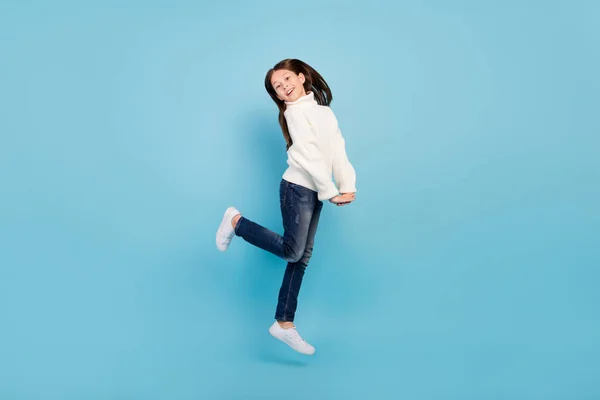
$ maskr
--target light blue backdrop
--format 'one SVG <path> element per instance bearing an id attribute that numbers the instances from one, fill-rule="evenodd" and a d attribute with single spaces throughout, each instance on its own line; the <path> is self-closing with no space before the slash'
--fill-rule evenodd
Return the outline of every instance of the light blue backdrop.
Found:
<path id="1" fill-rule="evenodd" d="M 0 399 L 62 399 L 596 399 L 600 397 L 600 237 L 600 155 L 599 92 L 600 5 L 596 1 L 412 2 L 288 2 L 118 1 L 100 2 L 4 0 L 0 7 Z M 267 69 L 287 56 L 303 59 L 320 71 L 332 86 L 335 111 L 358 176 L 358 202 L 347 208 L 325 207 L 313 259 L 302 288 L 297 323 L 302 334 L 318 348 L 313 358 L 300 356 L 267 335 L 285 263 L 237 239 L 227 254 L 217 252 L 213 237 L 225 207 L 235 205 L 252 219 L 280 232 L 278 185 L 286 160 L 275 107 L 262 86 Z"/>

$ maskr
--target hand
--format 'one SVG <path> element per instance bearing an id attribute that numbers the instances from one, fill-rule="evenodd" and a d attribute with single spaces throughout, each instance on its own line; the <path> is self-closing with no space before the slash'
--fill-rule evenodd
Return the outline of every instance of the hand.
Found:
<path id="1" fill-rule="evenodd" d="M 334 204 L 338 206 L 344 206 L 348 204 L 349 204 L 355 200 L 355 193 L 343 193 L 341 194 L 336 196 L 330 199 L 329 201 Z"/>

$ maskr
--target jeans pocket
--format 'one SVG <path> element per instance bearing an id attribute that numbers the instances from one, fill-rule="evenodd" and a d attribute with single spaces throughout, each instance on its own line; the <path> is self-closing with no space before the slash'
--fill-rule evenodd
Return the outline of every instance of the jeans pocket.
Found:
<path id="1" fill-rule="evenodd" d="M 309 205 L 313 203 L 314 198 L 316 194 L 311 190 L 302 186 L 294 185 L 293 188 L 293 197 L 296 203 L 300 205 Z"/>

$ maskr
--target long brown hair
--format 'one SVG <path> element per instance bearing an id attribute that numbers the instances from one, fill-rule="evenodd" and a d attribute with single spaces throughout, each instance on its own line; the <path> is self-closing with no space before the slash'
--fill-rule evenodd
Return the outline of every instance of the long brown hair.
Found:
<path id="1" fill-rule="evenodd" d="M 332 94 L 329 86 L 320 74 L 309 65 L 302 61 L 297 59 L 285 59 L 276 64 L 273 68 L 268 71 L 265 78 L 265 88 L 279 109 L 279 123 L 283 133 L 284 138 L 287 144 L 286 151 L 293 145 L 292 140 L 290 136 L 286 120 L 284 114 L 286 107 L 285 102 L 278 99 L 277 94 L 271 83 L 272 74 L 276 71 L 281 70 L 288 70 L 298 74 L 302 73 L 306 78 L 303 85 L 306 93 L 313 92 L 315 99 L 319 105 L 329 106 L 332 100 Z"/>

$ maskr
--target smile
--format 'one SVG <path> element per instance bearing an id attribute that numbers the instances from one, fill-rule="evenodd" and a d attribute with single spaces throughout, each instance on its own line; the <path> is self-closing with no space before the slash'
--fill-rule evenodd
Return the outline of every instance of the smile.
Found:
<path id="1" fill-rule="evenodd" d="M 286 95 L 290 96 L 289 95 L 294 91 L 294 88 L 293 88 L 289 90 Z"/>

